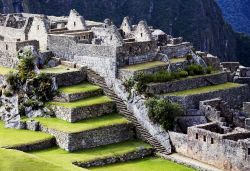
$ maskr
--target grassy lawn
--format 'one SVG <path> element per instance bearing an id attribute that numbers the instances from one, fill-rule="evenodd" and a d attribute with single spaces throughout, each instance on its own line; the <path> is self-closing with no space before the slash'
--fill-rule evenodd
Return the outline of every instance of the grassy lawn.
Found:
<path id="1" fill-rule="evenodd" d="M 59 92 L 65 93 L 68 94 L 80 93 L 85 92 L 91 92 L 96 91 L 101 89 L 100 87 L 86 82 L 76 85 L 68 86 L 59 88 Z"/>
<path id="2" fill-rule="evenodd" d="M 63 65 L 61 65 L 51 68 L 42 69 L 41 72 L 46 73 L 57 74 L 61 73 L 65 73 L 74 71 L 78 71 L 79 70 L 75 68 L 71 68 Z"/>
<path id="3" fill-rule="evenodd" d="M 69 169 L 65 169 L 63 165 L 55 165 L 37 157 L 33 155 L 18 151 L 14 150 L 10 150 L 2 149 L 0 147 L 0 170 L 5 171 L 30 171 L 34 170 L 39 171 L 70 171 Z"/>
<path id="4" fill-rule="evenodd" d="M 147 158 L 139 160 L 127 162 L 125 163 L 120 163 L 111 165 L 103 166 L 105 167 L 100 167 L 92 168 L 91 171 L 133 171 L 195 171 L 194 169 L 186 167 L 187 166 L 180 165 L 170 161 L 159 158 L 153 157 L 149 158 Z"/>
<path id="5" fill-rule="evenodd" d="M 167 63 L 160 61 L 151 61 L 153 62 L 149 62 L 140 64 L 131 65 L 123 68 L 121 68 L 127 70 L 136 71 L 141 70 L 148 69 L 161 66 L 166 66 L 167 64 Z"/>
<path id="6" fill-rule="evenodd" d="M 39 132 L 35 132 L 27 130 L 23 130 L 9 129 L 4 128 L 4 126 L 3 122 L 0 122 L 0 147 L 13 146 L 23 145 L 27 144 L 31 144 L 42 141 L 47 140 L 53 138 L 51 135 Z"/>
<path id="7" fill-rule="evenodd" d="M 172 63 L 177 63 L 187 61 L 186 58 L 171 58 L 170 61 Z"/>
<path id="8" fill-rule="evenodd" d="M 80 121 L 81 122 L 71 123 L 55 118 L 36 118 L 35 120 L 41 121 L 40 122 L 41 124 L 49 128 L 51 128 L 64 132 L 68 133 L 79 132 L 85 131 L 107 126 L 116 125 L 120 124 L 129 123 L 129 121 L 123 117 L 117 114 L 108 114 L 110 115 L 106 115 L 98 117 L 91 119 Z"/>
<path id="9" fill-rule="evenodd" d="M 9 72 L 14 71 L 16 70 L 14 69 L 2 66 L 0 66 L 0 75 L 7 75 Z"/>
<path id="10" fill-rule="evenodd" d="M 232 88 L 236 88 L 242 86 L 242 84 L 233 83 L 227 82 L 229 83 L 219 84 L 220 85 L 207 86 L 193 89 L 181 91 L 170 93 L 165 94 L 165 95 L 174 96 L 184 96 L 198 94 L 206 93 L 216 91 L 228 89 Z"/>
<path id="11" fill-rule="evenodd" d="M 52 148 L 45 150 L 31 152 L 31 154 L 35 155 L 45 160 L 50 161 L 58 165 L 63 165 L 65 169 L 66 168 L 69 169 L 73 169 L 72 166 L 73 168 L 72 162 L 77 161 L 89 161 L 100 158 L 104 158 L 112 156 L 121 155 L 131 152 L 136 151 L 139 147 L 150 148 L 151 148 L 151 146 L 147 144 L 140 141 L 128 141 L 120 143 L 108 145 L 86 150 L 70 153 L 61 149 L 57 148 Z"/>
<path id="12" fill-rule="evenodd" d="M 112 102 L 112 99 L 108 98 L 110 97 L 104 96 L 98 96 L 96 97 L 92 97 L 88 98 L 75 101 L 71 102 L 51 102 L 47 103 L 50 105 L 61 106 L 67 108 L 74 108 L 90 106 L 100 104 L 111 102 Z"/>

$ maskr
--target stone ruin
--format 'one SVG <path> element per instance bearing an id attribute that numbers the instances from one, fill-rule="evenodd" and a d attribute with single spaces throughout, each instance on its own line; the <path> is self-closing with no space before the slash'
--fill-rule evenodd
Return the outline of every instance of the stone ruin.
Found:
<path id="1" fill-rule="evenodd" d="M 174 38 L 160 30 L 147 25 L 146 21 L 141 21 L 136 25 L 131 24 L 129 17 L 125 17 L 120 27 L 116 27 L 109 18 L 102 22 L 88 21 L 76 11 L 71 9 L 69 16 L 59 17 L 25 13 L 0 15 L 0 65 L 15 68 L 18 63 L 16 56 L 17 52 L 27 46 L 31 46 L 38 51 L 39 59 L 39 66 L 55 67 L 62 63 L 73 68 L 82 68 L 81 73 L 87 73 L 89 68 L 103 78 L 103 83 L 111 90 L 126 104 L 126 108 L 138 121 L 137 125 L 144 128 L 164 149 L 166 153 L 176 152 L 222 169 L 230 171 L 242 171 L 249 170 L 250 148 L 250 109 L 249 104 L 250 68 L 242 66 L 236 62 L 220 62 L 219 58 L 206 52 L 195 51 L 191 43 L 184 41 L 182 37 Z M 147 91 L 161 98 L 177 102 L 185 108 L 185 115 L 176 118 L 177 123 L 174 131 L 167 132 L 158 125 L 152 122 L 147 115 L 148 111 L 144 103 L 146 98 L 134 91 L 128 100 L 128 93 L 123 85 L 123 80 L 142 72 L 151 74 L 162 70 L 175 71 L 181 70 L 191 63 L 189 62 L 205 66 L 212 66 L 217 69 L 219 73 L 171 82 L 148 85 Z M 6 106 L 0 113 L 1 118 L 7 122 L 7 127 L 21 128 L 20 118 L 17 105 L 18 97 L 9 98 L 2 96 L 1 100 Z M 227 82 L 241 83 L 240 87 L 184 96 L 167 95 L 169 93 L 210 86 L 223 84 Z M 140 64 L 153 62 L 160 61 L 162 65 L 137 71 L 128 70 L 127 67 Z M 67 85 L 71 82 L 79 83 L 79 76 L 67 74 L 68 80 L 63 79 L 64 75 L 58 76 L 56 84 Z M 185 58 L 191 54 L 191 61 Z M 74 148 L 67 145 L 67 149 Z M 85 74 L 84 79 L 89 77 Z M 57 117 L 66 118 L 62 115 Z M 66 146 L 62 141 L 62 146 Z"/>

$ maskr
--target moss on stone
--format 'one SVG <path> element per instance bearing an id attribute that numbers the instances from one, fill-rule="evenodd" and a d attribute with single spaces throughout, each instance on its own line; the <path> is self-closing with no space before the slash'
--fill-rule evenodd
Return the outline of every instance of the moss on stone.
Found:
<path id="1" fill-rule="evenodd" d="M 32 152 L 31 154 L 35 155 L 45 160 L 47 160 L 59 165 L 63 164 L 65 168 L 72 168 L 72 162 L 77 161 L 85 162 L 90 161 L 97 159 L 110 157 L 113 156 L 118 156 L 131 152 L 136 151 L 140 148 L 143 147 L 148 149 L 152 147 L 144 142 L 131 140 L 125 142 L 114 144 L 98 147 L 91 149 L 75 152 L 71 153 L 63 150 L 59 148 L 52 148 L 44 150 Z"/>
<path id="2" fill-rule="evenodd" d="M 91 106 L 95 105 L 102 104 L 110 102 L 112 102 L 112 99 L 108 98 L 110 97 L 104 96 L 99 96 L 95 97 L 92 97 L 88 98 L 75 101 L 71 102 L 50 102 L 46 104 L 51 105 L 59 106 L 67 108 L 75 108 Z"/>
<path id="3" fill-rule="evenodd" d="M 49 128 L 61 131 L 63 132 L 72 133 L 85 131 L 99 128 L 113 125 L 117 125 L 122 124 L 129 123 L 129 121 L 123 117 L 117 114 L 108 114 L 110 115 L 106 115 L 91 119 L 80 121 L 81 122 L 71 123 L 55 118 L 36 118 L 36 120 L 40 122 L 43 125 Z"/>
<path id="4" fill-rule="evenodd" d="M 59 88 L 59 90 L 58 91 L 62 93 L 69 94 L 79 93 L 90 92 L 96 91 L 102 89 L 98 86 L 94 85 L 90 83 L 85 82 L 77 85 L 68 86 Z"/>
<path id="5" fill-rule="evenodd" d="M 219 84 L 220 85 L 207 86 L 193 89 L 181 91 L 170 93 L 165 94 L 165 95 L 174 96 L 186 96 L 190 95 L 206 93 L 211 92 L 223 90 L 227 89 L 236 88 L 242 86 L 242 84 L 233 83 L 227 82 L 229 83 Z"/>
<path id="6" fill-rule="evenodd" d="M 4 76 L 11 72 L 14 72 L 16 70 L 14 69 L 2 66 L 0 66 L 0 75 L 3 75 Z"/>
<path id="7" fill-rule="evenodd" d="M 22 145 L 32 144 L 54 138 L 51 135 L 40 132 L 35 132 L 27 130 L 23 130 L 9 129 L 5 128 L 3 122 L 0 122 L 0 147 L 3 147 L 10 146 L 10 147 Z"/>
<path id="8" fill-rule="evenodd" d="M 79 70 L 75 68 L 71 68 L 63 65 L 60 65 L 55 67 L 43 69 L 40 71 L 43 73 L 57 74 L 70 72 L 77 71 Z"/>
<path id="9" fill-rule="evenodd" d="M 118 171 L 116 170 L 123 171 L 195 171 L 194 169 L 186 167 L 186 166 L 174 163 L 174 162 L 162 159 L 162 158 L 151 157 L 143 159 L 137 160 L 136 160 L 123 163 L 120 163 L 98 167 L 90 169 L 90 170 L 95 171 Z"/>
<path id="10" fill-rule="evenodd" d="M 145 69 L 149 69 L 162 66 L 166 66 L 167 64 L 167 63 L 160 61 L 151 61 L 153 62 L 148 62 L 140 64 L 131 65 L 123 68 L 122 69 L 134 71 L 144 70 Z"/>

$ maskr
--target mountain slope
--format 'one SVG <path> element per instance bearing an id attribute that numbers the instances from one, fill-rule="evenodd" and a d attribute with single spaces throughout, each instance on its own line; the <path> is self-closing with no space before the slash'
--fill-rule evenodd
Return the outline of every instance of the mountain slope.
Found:
<path id="1" fill-rule="evenodd" d="M 120 24 L 124 16 L 130 16 L 134 23 L 135 23 L 142 19 L 147 20 L 149 24 L 159 28 L 175 36 L 182 36 L 185 40 L 193 42 L 197 50 L 208 51 L 218 56 L 223 60 L 236 60 L 236 40 L 235 35 L 232 29 L 223 19 L 221 12 L 219 8 L 214 0 L 134 0 L 80 0 L 23 0 L 23 8 L 25 12 L 40 13 L 44 13 L 50 15 L 68 15 L 70 9 L 74 8 L 87 18 L 85 19 L 102 21 L 106 18 L 111 18 L 116 24 Z M 22 1 L 22 0 L 14 0 L 17 1 Z"/>
<path id="2" fill-rule="evenodd" d="M 241 32 L 248 33 L 250 36 L 250 1 L 248 0 L 217 0 L 218 3 L 222 11 L 225 18 L 233 27 L 236 31 Z"/>

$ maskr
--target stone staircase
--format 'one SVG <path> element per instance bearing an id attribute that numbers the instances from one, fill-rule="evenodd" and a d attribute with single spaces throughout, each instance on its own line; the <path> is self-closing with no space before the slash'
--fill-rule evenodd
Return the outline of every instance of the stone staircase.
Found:
<path id="1" fill-rule="evenodd" d="M 127 108 L 125 104 L 113 91 L 109 89 L 105 83 L 105 79 L 95 72 L 89 69 L 87 69 L 87 77 L 88 81 L 101 87 L 106 95 L 110 97 L 116 104 L 117 111 L 125 117 L 131 122 L 132 122 L 135 127 L 136 131 L 136 135 L 141 139 L 147 142 L 155 148 L 157 152 L 164 154 L 168 154 L 168 153 L 162 145 L 154 138 L 150 135 L 148 131 L 141 126 L 137 120 L 137 118 L 131 112 L 127 110 Z"/>

